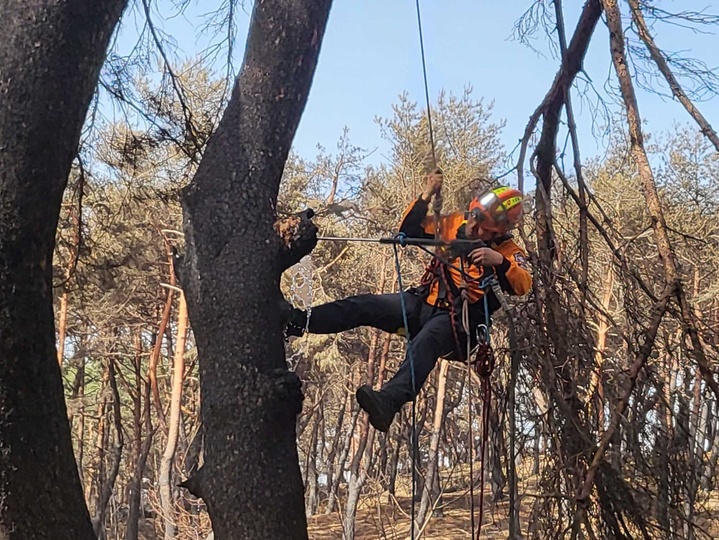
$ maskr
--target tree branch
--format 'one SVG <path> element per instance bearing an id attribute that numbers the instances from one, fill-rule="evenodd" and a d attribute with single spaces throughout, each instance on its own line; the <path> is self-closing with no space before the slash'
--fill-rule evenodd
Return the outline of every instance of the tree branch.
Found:
<path id="1" fill-rule="evenodd" d="M 667 310 L 668 304 L 677 291 L 677 281 L 668 284 L 657 302 L 654 306 L 650 326 L 645 332 L 645 339 L 629 371 L 628 377 L 629 382 L 612 413 L 610 424 L 605 432 L 599 445 L 595 452 L 588 470 L 577 500 L 586 500 L 591 492 L 596 474 L 605 453 L 623 415 L 635 386 L 639 371 L 643 368 L 653 349 L 657 333 L 662 319 Z"/>
<path id="2" fill-rule="evenodd" d="M 719 137 L 716 132 L 686 94 L 679 82 L 675 77 L 661 51 L 656 44 L 650 32 L 642 13 L 639 0 L 628 0 L 631 9 L 632 17 L 637 27 L 639 36 L 647 48 L 652 59 L 655 63 L 667 82 L 675 98 L 684 106 L 687 111 L 701 128 L 701 132 L 711 141 L 715 148 L 719 151 Z"/>
<path id="3" fill-rule="evenodd" d="M 541 116 L 545 115 L 545 122 L 554 115 L 558 114 L 563 102 L 566 89 L 570 87 L 581 69 L 588 46 L 602 11 L 600 0 L 587 0 L 584 6 L 571 41 L 567 49 L 565 57 L 546 96 L 530 118 L 523 137 L 517 169 L 518 175 L 519 190 L 524 191 L 523 167 L 530 138 Z M 551 124 L 547 129 L 549 135 L 551 131 Z"/>
<path id="4" fill-rule="evenodd" d="M 317 226 L 310 220 L 314 215 L 314 211 L 310 208 L 298 214 L 278 220 L 274 225 L 276 233 L 282 241 L 282 246 L 280 254 L 280 267 L 283 272 L 298 262 L 313 250 L 317 243 Z"/>

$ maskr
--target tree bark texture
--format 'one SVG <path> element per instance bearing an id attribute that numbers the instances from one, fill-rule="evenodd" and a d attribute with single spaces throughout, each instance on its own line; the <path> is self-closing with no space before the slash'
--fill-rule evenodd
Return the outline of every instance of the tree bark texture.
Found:
<path id="1" fill-rule="evenodd" d="M 314 247 L 315 235 L 295 234 L 285 228 L 275 229 L 275 207 L 281 176 L 311 85 L 332 0 L 259 0 L 254 4 L 244 61 L 228 106 L 215 134 L 211 137 L 198 171 L 183 195 L 186 253 L 179 267 L 200 360 L 202 419 L 205 430 L 205 462 L 202 468 L 183 485 L 206 502 L 216 539 L 307 539 L 302 482 L 295 439 L 296 417 L 301 410 L 302 398 L 299 378 L 286 369 L 283 342 L 282 298 L 279 286 L 281 273 Z"/>
<path id="2" fill-rule="evenodd" d="M 52 260 L 60 205 L 82 127 L 112 33 L 125 6 L 127 0 L 0 0 L 0 102 L 0 313 L 0 539 L 94 538 L 75 463 L 56 349 L 52 304 Z"/>

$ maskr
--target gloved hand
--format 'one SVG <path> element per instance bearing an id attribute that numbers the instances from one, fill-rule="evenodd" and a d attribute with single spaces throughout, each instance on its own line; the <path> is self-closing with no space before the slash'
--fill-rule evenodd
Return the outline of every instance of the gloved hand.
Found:
<path id="1" fill-rule="evenodd" d="M 426 185 L 423 194 L 422 192 L 422 197 L 425 201 L 429 202 L 435 194 L 440 193 L 443 183 L 443 172 L 438 168 L 427 175 Z"/>

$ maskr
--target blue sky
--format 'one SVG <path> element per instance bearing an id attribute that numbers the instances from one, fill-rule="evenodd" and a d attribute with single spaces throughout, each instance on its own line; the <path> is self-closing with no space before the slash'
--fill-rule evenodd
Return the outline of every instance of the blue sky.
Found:
<path id="1" fill-rule="evenodd" d="M 388 116 L 400 93 L 407 91 L 412 99 L 423 103 L 424 95 L 415 5 L 414 0 L 335 0 L 328 25 L 317 71 L 307 106 L 295 140 L 295 149 L 302 156 L 313 157 L 318 143 L 332 151 L 345 125 L 349 128 L 351 142 L 368 150 L 378 149 L 369 160 L 375 163 L 382 160 L 386 148 L 374 119 L 378 116 Z M 502 140 L 509 152 L 520 138 L 527 120 L 548 90 L 557 68 L 557 62 L 549 52 L 545 35 L 539 33 L 533 43 L 539 54 L 512 37 L 515 22 L 531 4 L 531 0 L 421 0 L 430 94 L 433 100 L 441 89 L 459 94 L 467 84 L 473 87 L 475 97 L 494 102 L 494 118 L 507 121 Z M 698 34 L 676 26 L 661 24 L 655 28 L 655 39 L 661 47 L 674 52 L 681 51 L 705 61 L 714 69 L 719 41 L 716 34 Z M 183 15 L 165 19 L 160 25 L 179 42 L 176 58 L 191 57 L 205 45 L 206 37 L 195 37 L 195 31 L 201 23 L 200 15 L 209 11 L 214 3 L 206 1 L 191 5 Z M 679 103 L 638 90 L 640 111 L 650 131 L 669 130 L 675 122 L 686 123 L 690 119 Z M 607 28 L 602 21 L 597 29 L 584 67 L 598 91 L 605 93 L 606 82 L 611 73 Z M 605 149 L 607 141 L 592 135 L 593 111 L 574 97 L 584 158 L 596 155 Z M 690 0 L 666 0 L 657 4 L 667 10 L 693 9 L 719 13 L 719 2 Z M 236 63 L 239 67 L 252 6 L 247 1 L 246 11 L 237 15 L 238 37 Z M 128 12 L 120 38 L 121 45 L 126 48 L 134 42 L 139 14 Z M 719 128 L 719 97 L 697 104 L 710 122 Z M 565 1 L 567 31 L 570 37 L 584 1 Z M 158 0 L 158 9 L 165 16 L 172 13 L 172 0 Z"/>

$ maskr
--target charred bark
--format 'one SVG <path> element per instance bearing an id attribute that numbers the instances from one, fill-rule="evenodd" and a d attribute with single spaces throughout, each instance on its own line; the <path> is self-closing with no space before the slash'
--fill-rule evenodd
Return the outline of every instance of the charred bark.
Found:
<path id="1" fill-rule="evenodd" d="M 0 96 L 0 251 L 0 430 L 0 538 L 77 539 L 94 538 L 74 459 L 56 347 L 52 303 L 52 260 L 61 201 L 82 127 L 111 35 L 127 0 L 29 0 L 22 2 L 2 0 L 0 6 Z"/>
<path id="2" fill-rule="evenodd" d="M 275 208 L 281 176 L 311 85 L 330 8 L 331 0 L 263 0 L 254 5 L 243 65 L 225 114 L 209 143 L 195 177 L 183 194 L 184 227 L 187 250 L 180 274 L 199 354 L 203 426 L 205 430 L 205 464 L 183 485 L 205 500 L 217 540 L 232 538 L 255 539 L 307 539 L 303 489 L 296 445 L 296 418 L 303 406 L 300 380 L 286 369 L 283 344 L 283 322 L 277 311 L 282 302 L 279 284 L 281 272 L 303 253 L 285 244 L 275 228 Z"/>

